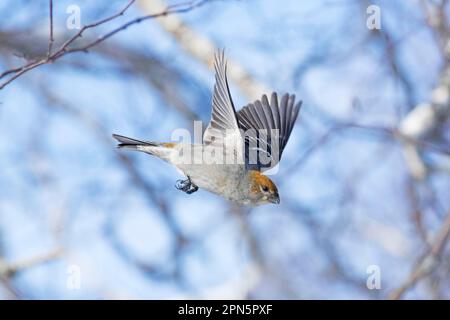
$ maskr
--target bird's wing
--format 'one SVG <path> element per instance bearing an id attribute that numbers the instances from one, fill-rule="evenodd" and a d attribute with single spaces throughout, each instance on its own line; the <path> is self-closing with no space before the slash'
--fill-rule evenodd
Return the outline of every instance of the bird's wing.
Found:
<path id="1" fill-rule="evenodd" d="M 240 110 L 237 114 L 238 124 L 244 130 L 245 148 L 245 160 L 248 169 L 259 170 L 269 169 L 275 166 L 281 158 L 282 153 L 286 145 L 298 115 L 302 102 L 302 100 L 295 104 L 295 95 L 284 94 L 279 103 L 277 93 L 272 93 L 270 103 L 266 95 L 263 95 L 261 99 L 249 104 Z"/>
<path id="2" fill-rule="evenodd" d="M 229 88 L 226 73 L 227 65 L 224 56 L 224 51 L 216 53 L 214 65 L 215 71 L 215 81 L 212 105 L 212 111 L 211 120 L 203 136 L 203 141 L 205 145 L 213 145 L 218 147 L 223 146 L 231 146 L 232 143 L 242 155 L 243 151 L 243 142 L 236 116 L 236 113 Z"/>

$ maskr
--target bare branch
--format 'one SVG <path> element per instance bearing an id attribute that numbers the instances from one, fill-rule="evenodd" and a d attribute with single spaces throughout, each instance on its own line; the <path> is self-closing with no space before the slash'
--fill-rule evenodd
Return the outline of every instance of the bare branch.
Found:
<path id="1" fill-rule="evenodd" d="M 58 247 L 58 248 L 52 250 L 48 252 L 34 256 L 25 260 L 13 263 L 9 263 L 4 260 L 0 258 L 0 277 L 8 278 L 16 274 L 16 273 L 29 268 L 52 260 L 60 256 L 63 252 L 62 248 Z"/>
<path id="2" fill-rule="evenodd" d="M 68 39 L 54 52 L 44 58 L 34 60 L 23 66 L 5 71 L 0 75 L 0 79 L 10 74 L 15 74 L 0 85 L 0 90 L 22 75 L 39 66 L 50 63 L 70 53 L 79 52 L 86 52 L 90 49 L 121 31 L 125 30 L 132 25 L 137 24 L 143 21 L 169 15 L 175 13 L 184 13 L 201 6 L 211 0 L 204 0 L 194 1 L 168 6 L 161 12 L 136 18 L 116 28 L 95 40 L 85 45 L 73 48 L 69 48 L 77 39 L 81 38 L 85 31 L 96 27 L 102 25 L 123 15 L 128 8 L 136 1 L 134 0 L 130 0 L 124 8 L 117 13 L 113 15 L 82 27 L 77 33 Z"/>
<path id="3" fill-rule="evenodd" d="M 176 39 L 186 52 L 204 64 L 212 67 L 212 60 L 213 54 L 216 49 L 216 45 L 209 40 L 208 38 L 197 32 L 176 15 L 172 15 L 166 19 L 157 19 L 156 22 Z M 269 88 L 257 81 L 249 74 L 245 68 L 236 61 L 228 58 L 228 77 L 235 82 L 246 96 L 250 99 L 254 99 L 261 96 L 263 93 L 270 92 Z M 145 13 L 159 11 L 166 7 L 165 1 L 161 0 L 145 1 L 141 0 L 137 2 Z"/>
<path id="4" fill-rule="evenodd" d="M 401 299 L 404 293 L 418 283 L 418 281 L 430 274 L 438 265 L 440 257 L 447 243 L 450 233 L 450 212 L 449 212 L 439 232 L 438 233 L 434 242 L 427 253 L 420 259 L 406 281 L 397 289 L 392 292 L 389 296 L 389 299 Z"/>

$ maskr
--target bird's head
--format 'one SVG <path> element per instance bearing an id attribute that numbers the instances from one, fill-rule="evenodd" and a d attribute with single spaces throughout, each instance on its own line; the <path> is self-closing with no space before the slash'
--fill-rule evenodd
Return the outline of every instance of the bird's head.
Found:
<path id="1" fill-rule="evenodd" d="M 265 204 L 270 203 L 279 204 L 280 200 L 277 188 L 275 184 L 266 176 L 255 170 L 249 170 L 250 190 L 250 197 L 252 204 L 257 205 Z"/>

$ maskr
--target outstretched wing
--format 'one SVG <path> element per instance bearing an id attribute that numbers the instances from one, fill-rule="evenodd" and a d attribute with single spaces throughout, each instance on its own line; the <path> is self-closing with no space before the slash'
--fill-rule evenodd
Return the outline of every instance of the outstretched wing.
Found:
<path id="1" fill-rule="evenodd" d="M 284 94 L 279 103 L 277 93 L 272 93 L 270 103 L 266 95 L 263 95 L 261 99 L 249 104 L 240 110 L 237 114 L 238 124 L 244 130 L 245 146 L 245 159 L 248 169 L 259 170 L 269 169 L 275 166 L 281 158 L 282 153 L 286 145 L 298 115 L 302 102 L 300 100 L 295 106 L 295 95 Z"/>
<path id="2" fill-rule="evenodd" d="M 226 73 L 227 65 L 224 56 L 224 51 L 216 53 L 214 65 L 215 71 L 215 81 L 212 105 L 212 111 L 211 120 L 203 136 L 203 141 L 205 145 L 213 145 L 217 147 L 234 146 L 239 153 L 243 154 L 243 141 L 241 136 L 234 106 L 228 84 Z"/>

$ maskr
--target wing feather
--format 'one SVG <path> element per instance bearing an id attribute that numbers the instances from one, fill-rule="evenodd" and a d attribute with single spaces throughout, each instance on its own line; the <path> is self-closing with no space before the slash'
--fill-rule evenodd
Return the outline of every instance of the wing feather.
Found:
<path id="1" fill-rule="evenodd" d="M 230 92 L 226 74 L 227 70 L 227 64 L 224 55 L 224 50 L 215 54 L 214 68 L 215 70 L 215 82 L 212 103 L 212 109 L 211 120 L 207 128 L 204 133 L 203 138 L 204 144 L 219 143 L 224 143 L 223 139 L 243 139 L 240 135 L 238 122 L 236 117 L 236 113 Z M 226 131 L 230 135 L 230 130 L 234 130 L 232 136 L 225 136 Z"/>
<path id="2" fill-rule="evenodd" d="M 278 97 L 275 92 L 271 94 L 270 104 L 266 95 L 263 95 L 261 99 L 249 104 L 243 108 L 236 114 L 238 121 L 240 127 L 245 131 L 252 129 L 256 129 L 256 134 L 248 136 L 246 140 L 246 147 L 245 151 L 248 168 L 260 170 L 271 168 L 277 164 L 281 158 L 282 153 L 286 145 L 295 123 L 301 106 L 301 101 L 295 105 L 295 95 L 284 94 L 279 102 Z M 249 162 L 250 158 L 252 154 L 252 150 L 258 149 L 258 152 L 268 153 L 272 158 L 271 164 L 264 164 L 260 161 L 260 156 L 258 156 L 256 162 Z M 258 144 L 256 147 L 247 143 L 251 140 L 257 140 Z M 262 129 L 266 130 L 266 134 L 257 131 Z"/>

